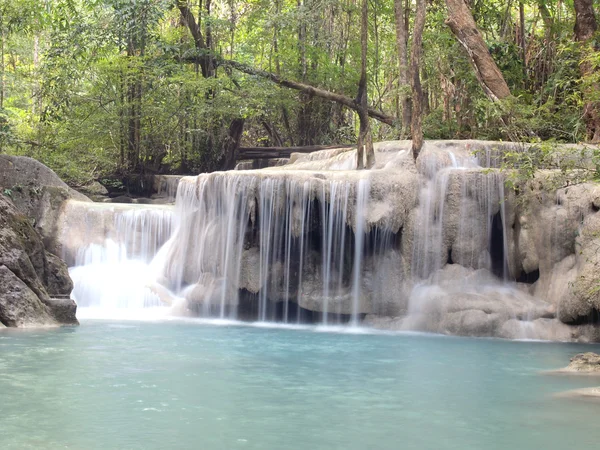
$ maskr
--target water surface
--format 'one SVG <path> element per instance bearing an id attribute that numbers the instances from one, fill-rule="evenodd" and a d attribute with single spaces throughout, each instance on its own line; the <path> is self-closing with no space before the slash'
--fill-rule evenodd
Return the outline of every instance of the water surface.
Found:
<path id="1" fill-rule="evenodd" d="M 214 325 L 193 321 L 122 322 L 87 320 L 80 327 L 37 331 L 0 330 L 0 427 L 3 449 L 283 449 L 532 449 L 597 448 L 600 432 L 597 421 L 600 404 L 552 397 L 555 392 L 600 384 L 600 379 L 539 375 L 540 371 L 565 366 L 570 356 L 581 351 L 600 351 L 600 346 L 458 338 L 424 335 L 397 335 L 327 332 L 311 329 L 290 329 L 228 324 Z"/>

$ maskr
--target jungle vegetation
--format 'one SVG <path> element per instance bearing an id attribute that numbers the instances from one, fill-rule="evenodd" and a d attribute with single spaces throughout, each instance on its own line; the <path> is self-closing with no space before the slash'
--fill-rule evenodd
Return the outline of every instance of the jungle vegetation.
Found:
<path id="1" fill-rule="evenodd" d="M 413 150 L 417 156 L 422 139 L 476 139 L 566 142 L 600 142 L 600 42 L 597 30 L 599 0 L 21 0 L 0 0 L 0 152 L 31 156 L 49 165 L 74 186 L 100 179 L 104 184 L 137 186 L 153 173 L 193 173 L 232 168 L 238 146 L 299 146 L 355 143 L 366 150 L 364 165 L 371 165 L 371 141 L 413 137 Z"/>

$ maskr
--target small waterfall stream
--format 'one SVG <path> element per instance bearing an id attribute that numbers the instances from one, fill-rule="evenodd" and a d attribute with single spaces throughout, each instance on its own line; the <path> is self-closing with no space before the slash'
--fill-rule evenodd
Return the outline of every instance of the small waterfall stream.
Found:
<path id="1" fill-rule="evenodd" d="M 160 297 L 147 289 L 155 280 L 160 272 L 160 250 L 171 235 L 173 217 L 171 209 L 143 208 L 111 208 L 104 205 L 98 205 L 95 209 L 85 211 L 85 221 L 81 233 L 83 241 L 88 243 L 77 248 L 75 252 L 64 257 L 71 266 L 70 273 L 74 283 L 73 297 L 81 310 L 93 309 L 109 316 L 116 313 L 163 306 Z"/>

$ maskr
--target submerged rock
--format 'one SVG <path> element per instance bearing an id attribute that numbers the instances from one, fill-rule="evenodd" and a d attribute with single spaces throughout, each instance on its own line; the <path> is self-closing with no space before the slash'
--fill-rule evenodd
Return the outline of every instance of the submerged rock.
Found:
<path id="1" fill-rule="evenodd" d="M 559 373 L 567 373 L 596 374 L 600 375 L 600 355 L 592 352 L 584 352 L 576 355 L 570 359 L 570 364 L 566 367 L 557 371 Z"/>
<path id="2" fill-rule="evenodd" d="M 592 387 L 588 388 L 584 388 L 571 390 L 565 392 L 561 392 L 554 395 L 555 397 L 560 398 L 566 398 L 596 401 L 600 400 L 600 387 Z"/>

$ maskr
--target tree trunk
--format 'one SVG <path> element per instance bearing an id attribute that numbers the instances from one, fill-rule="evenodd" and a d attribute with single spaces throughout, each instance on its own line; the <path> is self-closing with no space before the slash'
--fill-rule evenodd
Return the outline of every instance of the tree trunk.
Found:
<path id="1" fill-rule="evenodd" d="M 284 147 L 283 141 L 281 137 L 274 124 L 270 123 L 268 120 L 264 119 L 261 122 L 271 141 L 275 147 Z"/>
<path id="2" fill-rule="evenodd" d="M 212 49 L 212 32 L 210 26 L 210 21 L 206 26 L 206 42 L 200 27 L 191 10 L 188 8 L 186 0 L 177 0 L 177 6 L 180 10 L 182 21 L 188 28 L 194 40 L 196 48 L 200 54 L 195 60 L 200 65 L 202 76 L 206 78 L 215 76 L 217 67 Z M 229 170 L 235 167 L 237 149 L 239 148 L 240 143 L 245 123 L 245 119 L 239 118 L 234 118 L 230 124 L 227 136 L 222 144 L 221 151 L 222 169 Z M 206 13 L 209 15 L 211 2 L 208 0 L 205 6 Z M 201 12 L 202 6 L 200 2 L 199 8 Z M 206 95 L 208 96 L 212 95 L 210 91 Z M 211 139 L 209 134 L 209 147 Z"/>
<path id="3" fill-rule="evenodd" d="M 523 1 L 519 1 L 519 44 L 521 52 L 522 61 L 523 79 L 523 88 L 527 89 L 527 56 L 526 52 L 525 23 L 525 18 L 524 5 Z"/>
<path id="4" fill-rule="evenodd" d="M 354 147 L 353 145 L 345 145 L 322 145 L 282 147 L 240 147 L 238 150 L 239 159 L 262 159 L 285 158 L 289 158 L 292 153 L 311 153 L 317 151 L 332 149 L 338 149 L 345 148 L 350 149 Z"/>
<path id="5" fill-rule="evenodd" d="M 367 84 L 367 57 L 368 35 L 368 0 L 362 0 L 361 29 L 361 76 L 359 82 L 357 101 L 359 104 L 358 112 L 360 125 L 357 147 L 357 169 L 361 169 L 365 167 L 363 159 L 363 152 L 366 153 L 366 167 L 370 168 L 375 164 L 375 159 L 371 132 L 368 111 Z"/>
<path id="6" fill-rule="evenodd" d="M 487 97 L 495 102 L 511 96 L 510 90 L 501 72 L 498 68 L 489 51 L 477 27 L 470 10 L 464 0 L 445 0 L 448 12 L 447 24 L 459 42 L 467 52 L 477 78 Z"/>
<path id="7" fill-rule="evenodd" d="M 425 24 L 426 8 L 426 0 L 417 0 L 416 12 L 414 25 L 412 49 L 411 50 L 411 72 L 412 88 L 413 110 L 411 127 L 412 149 L 413 157 L 416 161 L 423 144 L 423 132 L 422 128 L 423 112 L 423 94 L 420 79 L 420 71 L 422 52 L 422 36 Z"/>
<path id="8" fill-rule="evenodd" d="M 399 97 L 401 106 L 402 120 L 400 136 L 402 138 L 410 134 L 412 108 L 411 99 L 409 94 L 410 82 L 408 60 L 408 51 L 407 47 L 408 37 L 408 30 L 406 27 L 405 14 L 408 15 L 408 11 L 404 9 L 403 0 L 394 0 L 396 32 L 396 40 L 398 56 L 399 70 Z"/>
<path id="9" fill-rule="evenodd" d="M 574 31 L 575 35 L 575 40 L 581 43 L 584 48 L 583 60 L 580 65 L 580 71 L 583 78 L 589 77 L 594 74 L 595 68 L 591 61 L 587 57 L 588 53 L 598 51 L 598 49 L 592 41 L 598 27 L 593 7 L 593 0 L 574 0 L 576 19 Z M 600 102 L 596 101 L 586 101 L 583 111 L 583 118 L 586 125 L 587 139 L 592 142 L 596 143 L 600 142 Z M 591 96 L 600 89 L 599 83 L 592 83 L 583 94 L 587 97 Z"/>
<path id="10" fill-rule="evenodd" d="M 178 0 L 177 5 L 180 11 L 183 23 L 187 26 L 194 40 L 195 46 L 200 54 L 197 60 L 200 66 L 203 77 L 206 78 L 213 76 L 213 67 L 210 49 L 205 41 L 199 25 L 196 21 L 192 11 L 188 8 L 186 0 Z"/>
<path id="11" fill-rule="evenodd" d="M 245 122 L 245 119 L 237 118 L 231 122 L 227 138 L 224 140 L 222 148 L 223 162 L 222 164 L 223 170 L 229 170 L 234 169 L 237 158 L 237 152 L 239 148 Z"/>

